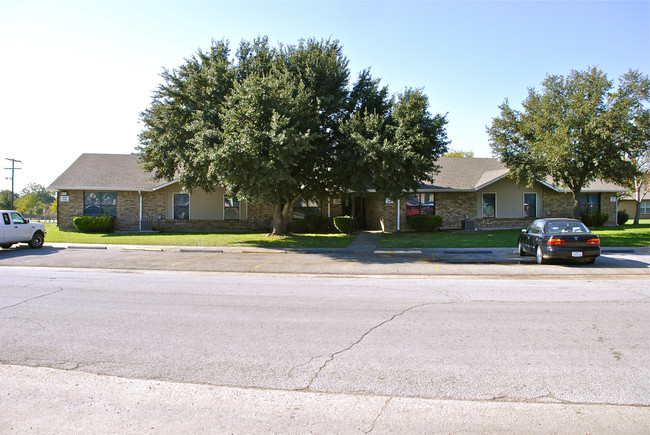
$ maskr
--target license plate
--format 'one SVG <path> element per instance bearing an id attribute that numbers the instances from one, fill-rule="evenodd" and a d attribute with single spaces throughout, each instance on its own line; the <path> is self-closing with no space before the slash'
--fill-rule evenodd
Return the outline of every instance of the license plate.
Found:
<path id="1" fill-rule="evenodd" d="M 572 257 L 581 257 L 583 256 L 583 252 L 572 252 Z"/>

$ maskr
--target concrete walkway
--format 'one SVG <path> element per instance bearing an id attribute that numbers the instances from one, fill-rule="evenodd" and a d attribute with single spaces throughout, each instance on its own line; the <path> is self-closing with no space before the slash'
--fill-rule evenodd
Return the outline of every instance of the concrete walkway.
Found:
<path id="1" fill-rule="evenodd" d="M 356 238 L 347 248 L 355 252 L 365 253 L 366 252 L 371 253 L 375 251 L 377 247 L 377 244 L 381 236 L 382 232 L 378 230 L 376 231 L 364 231 L 360 232 Z"/>

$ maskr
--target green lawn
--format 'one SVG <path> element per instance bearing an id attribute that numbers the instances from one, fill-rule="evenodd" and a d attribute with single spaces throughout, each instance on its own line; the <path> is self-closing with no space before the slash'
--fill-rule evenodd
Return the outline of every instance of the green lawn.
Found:
<path id="1" fill-rule="evenodd" d="M 340 234 L 308 234 L 270 237 L 266 234 L 196 233 L 95 233 L 84 233 L 69 231 L 62 231 L 54 224 L 46 224 L 46 241 L 50 243 L 105 244 L 147 245 L 188 246 L 251 247 L 286 248 L 345 248 L 354 240 L 355 236 Z"/>
<path id="2" fill-rule="evenodd" d="M 469 248 L 516 247 L 521 229 L 509 229 L 507 230 L 484 230 L 471 232 L 459 231 L 442 231 L 435 233 L 389 233 L 383 234 L 378 245 L 379 248 Z M 650 247 L 650 223 L 644 222 L 637 226 L 631 225 L 626 225 L 614 227 L 601 227 L 592 229 L 601 239 L 601 247 Z"/>
<path id="3" fill-rule="evenodd" d="M 46 224 L 47 233 L 46 241 L 50 243 L 151 245 L 186 246 L 249 247 L 286 248 L 346 248 L 354 239 L 355 235 L 331 234 L 307 234 L 270 237 L 266 234 L 192 233 L 108 233 L 94 234 L 60 231 L 56 224 Z M 382 235 L 377 248 L 474 248 L 515 247 L 520 229 L 509 230 L 490 230 L 469 232 L 461 231 L 442 231 L 434 233 L 386 233 Z M 645 221 L 638 226 L 630 225 L 594 228 L 594 232 L 600 236 L 602 247 L 650 247 L 650 221 Z"/>

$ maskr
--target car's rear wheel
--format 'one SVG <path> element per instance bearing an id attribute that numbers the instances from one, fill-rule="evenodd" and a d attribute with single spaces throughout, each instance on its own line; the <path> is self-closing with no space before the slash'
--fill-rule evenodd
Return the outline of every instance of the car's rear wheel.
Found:
<path id="1" fill-rule="evenodd" d="M 4 249 L 8 249 L 11 248 L 12 244 L 3 244 L 1 245 L 0 246 L 0 247 Z"/>
<path id="2" fill-rule="evenodd" d="M 538 246 L 536 250 L 536 260 L 538 264 L 543 264 L 545 263 L 545 259 L 544 259 L 542 250 L 541 246 Z"/>
<path id="3" fill-rule="evenodd" d="M 584 261 L 586 264 L 591 265 L 595 263 L 596 257 L 591 257 L 589 258 L 585 258 Z"/>
<path id="4" fill-rule="evenodd" d="M 44 235 L 41 231 L 37 231 L 33 236 L 31 240 L 28 243 L 29 247 L 34 249 L 42 247 L 44 242 Z"/>

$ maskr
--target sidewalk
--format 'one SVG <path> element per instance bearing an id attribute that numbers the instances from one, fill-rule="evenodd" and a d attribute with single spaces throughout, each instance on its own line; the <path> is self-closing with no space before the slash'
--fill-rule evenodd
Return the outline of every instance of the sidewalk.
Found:
<path id="1" fill-rule="evenodd" d="M 564 433 L 610 433 L 647 434 L 650 408 L 638 406 L 528 402 L 444 400 L 406 397 L 229 387 L 154 380 L 131 379 L 73 371 L 9 365 L 0 365 L 1 392 L 0 397 L 0 433 L 31 433 L 54 434 L 74 432 L 93 433 L 283 433 L 289 434 L 322 433 L 360 434 L 373 433 L 524 433 L 531 434 Z"/>

